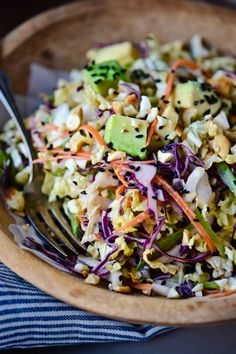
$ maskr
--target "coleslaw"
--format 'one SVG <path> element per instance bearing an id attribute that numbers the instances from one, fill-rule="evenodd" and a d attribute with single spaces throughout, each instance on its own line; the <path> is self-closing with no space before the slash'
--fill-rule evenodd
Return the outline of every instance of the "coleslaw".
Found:
<path id="1" fill-rule="evenodd" d="M 81 275 L 88 284 L 106 284 L 110 290 L 125 293 L 137 291 L 147 295 L 159 295 L 171 298 L 183 298 L 208 295 L 229 295 L 236 290 L 235 266 L 236 262 L 236 64 L 235 58 L 223 55 L 211 48 L 196 34 L 187 44 L 180 40 L 163 44 L 151 33 L 142 43 L 123 42 L 96 46 L 87 53 L 88 63 L 82 70 L 72 70 L 69 80 L 61 79 L 50 96 L 43 95 L 41 104 L 37 111 L 25 120 L 38 156 L 34 162 L 41 165 L 45 174 L 42 190 L 48 197 L 48 203 L 61 199 L 64 214 L 71 226 L 75 238 L 80 239 L 86 251 L 82 250 L 76 258 L 69 255 L 65 260 L 46 244 L 41 250 L 76 274 Z M 0 136 L 0 174 L 7 204 L 10 209 L 23 216 L 25 203 L 23 189 L 29 178 L 29 169 L 25 147 L 12 121 L 7 121 Z M 41 247 L 28 238 L 25 242 L 29 249 Z"/>

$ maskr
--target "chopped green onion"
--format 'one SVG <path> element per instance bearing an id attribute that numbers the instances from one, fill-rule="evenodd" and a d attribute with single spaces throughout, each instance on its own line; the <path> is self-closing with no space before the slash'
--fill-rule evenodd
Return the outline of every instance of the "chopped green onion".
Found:
<path id="1" fill-rule="evenodd" d="M 197 217 L 200 223 L 208 234 L 216 247 L 221 256 L 223 256 L 225 255 L 224 244 L 213 230 L 206 220 L 205 220 L 200 211 L 197 207 L 195 210 L 195 212 Z"/>
<path id="2" fill-rule="evenodd" d="M 219 285 L 217 283 L 213 281 L 208 281 L 203 283 L 204 287 L 204 288 L 209 289 L 219 289 Z"/>
<path id="3" fill-rule="evenodd" d="M 228 165 L 223 161 L 219 163 L 217 163 L 217 170 L 222 180 L 229 188 L 236 198 L 236 177 L 233 173 Z"/>

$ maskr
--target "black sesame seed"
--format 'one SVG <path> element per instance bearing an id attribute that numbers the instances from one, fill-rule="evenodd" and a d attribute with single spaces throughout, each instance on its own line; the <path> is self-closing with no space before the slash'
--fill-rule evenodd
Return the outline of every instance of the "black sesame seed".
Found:
<path id="1" fill-rule="evenodd" d="M 146 147 L 143 147 L 143 149 L 142 147 L 140 151 L 142 152 L 146 151 Z"/>
<path id="2" fill-rule="evenodd" d="M 135 184 L 133 182 L 129 182 L 128 185 L 128 187 L 133 187 Z"/>
<path id="3" fill-rule="evenodd" d="M 108 208 L 107 210 L 107 214 L 108 213 L 112 211 L 112 208 Z"/>
<path id="4" fill-rule="evenodd" d="M 166 104 L 170 103 L 169 102 L 169 100 L 162 99 L 164 100 L 162 101 Z"/>
<path id="5" fill-rule="evenodd" d="M 203 116 L 207 115 L 211 113 L 211 111 L 212 110 L 208 109 L 203 113 Z"/>
<path id="6" fill-rule="evenodd" d="M 162 80 L 158 78 L 159 79 L 155 79 L 156 84 L 157 83 L 160 83 Z"/>
<path id="7" fill-rule="evenodd" d="M 165 126 L 159 126 L 159 130 L 162 130 L 164 127 Z"/>
<path id="8" fill-rule="evenodd" d="M 66 152 L 70 151 L 70 148 L 66 147 L 62 150 L 64 150 Z"/>
<path id="9" fill-rule="evenodd" d="M 76 185 L 77 185 L 77 181 L 73 181 L 73 184 Z"/>
<path id="10" fill-rule="evenodd" d="M 136 127 L 135 130 L 137 132 L 139 132 L 139 128 Z"/>
<path id="11" fill-rule="evenodd" d="M 201 103 L 199 104 L 202 104 L 206 101 L 203 99 L 202 98 L 199 102 Z"/>
<path id="12" fill-rule="evenodd" d="M 143 134 L 140 134 L 136 135 L 136 138 L 143 138 L 145 136 Z"/>
<path id="13" fill-rule="evenodd" d="M 175 111 L 178 115 L 180 113 L 179 109 L 176 107 L 175 106 Z"/>
<path id="14" fill-rule="evenodd" d="M 106 170 L 104 168 L 100 167 L 98 169 L 99 172 L 104 172 Z"/>
<path id="15" fill-rule="evenodd" d="M 214 95 L 208 96 L 210 95 L 204 95 L 204 97 L 208 104 L 212 105 L 213 104 L 217 103 L 218 100 L 216 96 Z"/>
<path id="16" fill-rule="evenodd" d="M 97 79 L 99 80 L 95 80 L 94 83 L 97 84 L 101 83 L 102 81 L 102 79 Z"/>
<path id="17" fill-rule="evenodd" d="M 169 140 L 169 138 L 167 134 L 164 139 L 165 140 Z"/>
<path id="18" fill-rule="evenodd" d="M 88 193 L 85 191 L 81 191 L 81 194 L 86 195 Z"/>
<path id="19" fill-rule="evenodd" d="M 128 171 L 126 171 L 125 174 L 127 176 L 131 176 L 132 174 L 132 172 Z"/>
<path id="20" fill-rule="evenodd" d="M 179 100 L 176 102 L 179 104 L 181 104 L 181 101 Z"/>
<path id="21" fill-rule="evenodd" d="M 115 175 L 113 175 L 112 178 L 116 180 L 119 178 Z"/>
<path id="22" fill-rule="evenodd" d="M 114 143 L 110 142 L 107 144 L 108 148 L 112 149 L 113 148 L 113 144 Z"/>
<path id="23" fill-rule="evenodd" d="M 196 107 L 199 103 L 200 102 L 196 100 L 195 102 L 194 100 L 194 104 Z"/>
<path id="24" fill-rule="evenodd" d="M 140 166 L 137 166 L 135 169 L 136 173 L 137 172 L 140 170 Z"/>
<path id="25" fill-rule="evenodd" d="M 46 124 L 43 120 L 41 123 L 42 127 L 43 126 Z"/>
<path id="26" fill-rule="evenodd" d="M 152 195 L 152 199 L 157 200 L 158 198 L 158 197 L 154 195 L 153 197 Z"/>
<path id="27" fill-rule="evenodd" d="M 129 165 L 129 168 L 133 170 L 135 170 L 135 166 L 131 165 Z"/>
<path id="28" fill-rule="evenodd" d="M 53 148 L 53 144 L 50 144 L 47 148 L 47 150 L 52 150 Z"/>

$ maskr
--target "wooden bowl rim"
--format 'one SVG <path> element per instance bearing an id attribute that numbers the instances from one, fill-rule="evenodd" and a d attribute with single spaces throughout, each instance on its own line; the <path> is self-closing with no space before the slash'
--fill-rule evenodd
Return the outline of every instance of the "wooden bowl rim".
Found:
<path id="1" fill-rule="evenodd" d="M 9 236 L 9 234 L 0 224 L 0 237 L 2 245 L 0 248 L 0 260 L 21 277 L 35 286 L 56 298 L 74 306 L 94 313 L 115 319 L 137 323 L 145 323 L 157 325 L 195 325 L 229 321 L 236 319 L 236 293 L 227 297 L 215 298 L 192 298 L 184 300 L 176 300 L 158 297 L 148 297 L 140 295 L 127 295 L 111 292 L 109 290 L 89 285 L 83 281 L 54 268 L 35 256 L 27 252 L 20 249 Z M 83 1 L 72 3 L 58 7 L 42 13 L 30 19 L 12 31 L 2 39 L 1 46 L 1 54 L 3 58 L 6 58 L 31 37 L 32 35 L 41 31 L 48 26 L 88 11 L 92 11 L 94 4 L 98 6 L 98 1 L 94 0 Z M 180 0 L 180 2 L 191 8 L 197 7 L 211 12 L 216 8 L 220 9 L 225 15 L 232 17 L 232 9 L 227 9 L 200 2 L 198 3 L 191 3 L 188 1 Z M 9 248 L 14 256 L 9 258 Z M 171 3 L 171 0 L 166 0 L 167 3 Z M 233 10 L 233 17 L 236 13 Z M 0 204 L 0 211 L 3 210 Z M 34 271 L 31 270 L 33 266 Z"/>

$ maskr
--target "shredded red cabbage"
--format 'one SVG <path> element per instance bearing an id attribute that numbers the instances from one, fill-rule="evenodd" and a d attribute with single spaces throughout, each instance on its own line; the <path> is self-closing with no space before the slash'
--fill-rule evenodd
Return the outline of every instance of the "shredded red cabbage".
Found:
<path id="1" fill-rule="evenodd" d="M 120 81 L 118 84 L 119 88 L 120 88 L 126 93 L 129 95 L 131 94 L 135 94 L 139 102 L 141 98 L 141 95 L 140 90 L 139 90 L 137 85 L 131 83 Z"/>
<path id="2" fill-rule="evenodd" d="M 186 281 L 180 286 L 176 286 L 176 290 L 179 294 L 181 298 L 185 298 L 194 297 L 195 295 L 195 294 L 192 290 L 193 286 L 194 288 L 194 283 L 190 280 Z"/>
<path id="3" fill-rule="evenodd" d="M 147 250 L 148 249 L 152 248 L 153 244 L 154 241 L 161 229 L 165 221 L 165 217 L 163 217 L 159 219 L 159 223 L 158 224 L 153 231 L 148 239 L 145 241 L 143 249 L 143 252 Z"/>
<path id="4" fill-rule="evenodd" d="M 174 256 L 166 252 L 161 249 L 155 244 L 154 243 L 153 247 L 164 256 L 166 256 L 177 261 L 181 263 L 190 263 L 190 264 L 199 262 L 203 260 L 211 254 L 209 252 L 201 253 L 196 256 L 192 258 L 184 258 L 176 256 Z"/>

